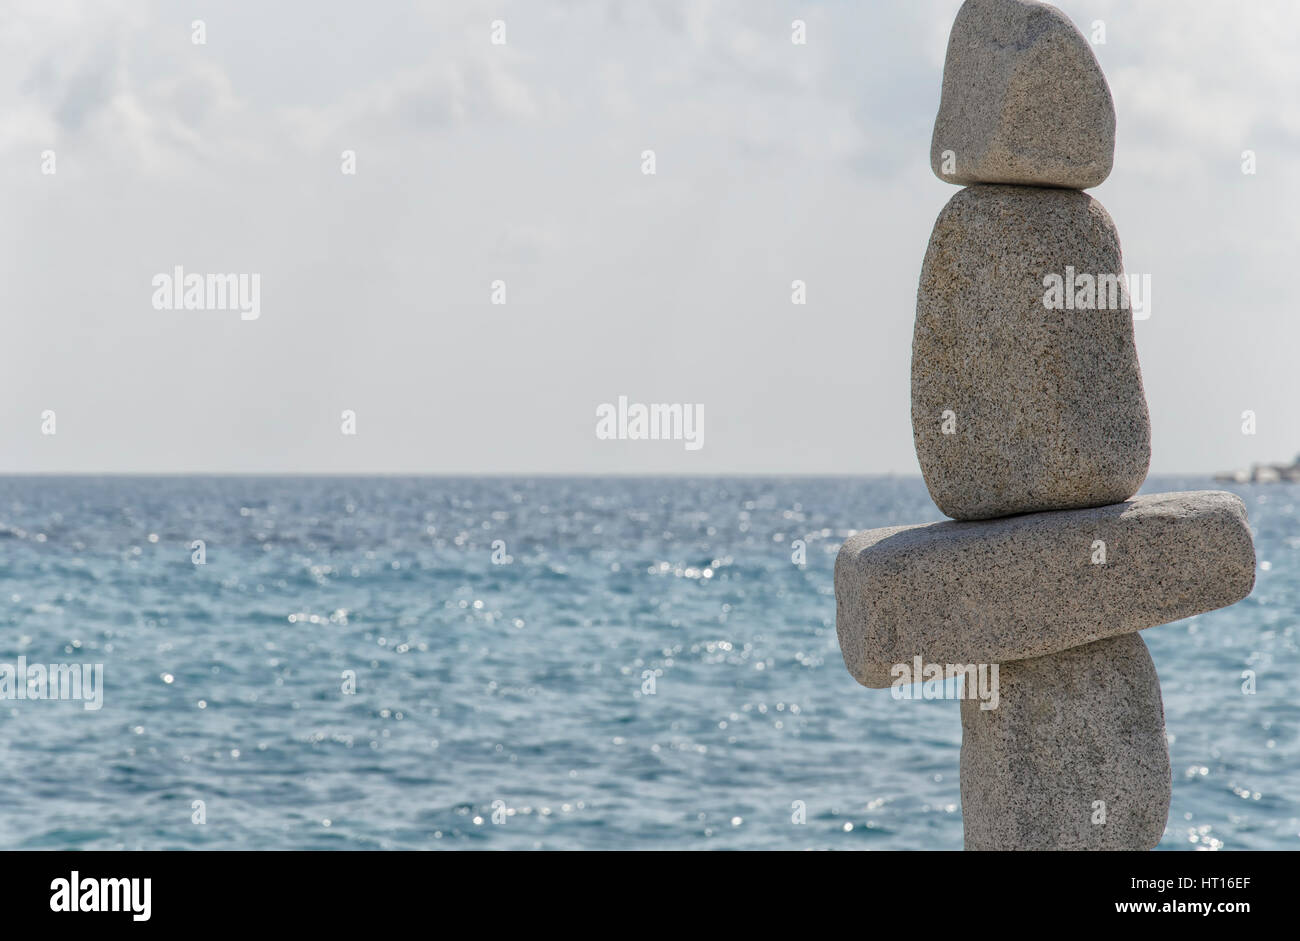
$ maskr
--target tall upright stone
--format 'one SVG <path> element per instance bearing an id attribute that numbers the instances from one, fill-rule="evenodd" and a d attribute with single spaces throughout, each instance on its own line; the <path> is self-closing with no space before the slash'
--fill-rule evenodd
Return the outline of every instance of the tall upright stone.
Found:
<path id="1" fill-rule="evenodd" d="M 912 420 L 916 452 L 932 498 L 944 513 L 957 519 L 980 519 L 1017 513 L 1098 506 L 1122 501 L 1136 493 L 1147 473 L 1150 454 L 1150 427 L 1127 296 L 1119 241 L 1112 219 L 1098 201 L 1076 190 L 981 184 L 958 191 L 938 216 L 924 260 L 918 294 L 912 358 Z M 1091 287 L 1055 296 L 1053 274 L 1072 285 L 1086 277 Z"/>
<path id="2" fill-rule="evenodd" d="M 973 850 L 1152 849 L 1162 837 L 1171 797 L 1171 775 L 1159 681 L 1147 647 L 1138 634 L 1123 634 L 1055 654 L 1001 665 L 998 708 L 982 711 L 975 699 L 962 701 L 961 797 L 966 847 Z"/>
<path id="3" fill-rule="evenodd" d="M 1116 228 L 1099 202 L 1078 191 L 1106 178 L 1113 160 L 1114 112 L 1109 90 L 1088 44 L 1059 9 L 1031 0 L 966 0 L 952 30 L 930 159 L 940 179 L 973 185 L 955 195 L 939 216 L 926 253 L 918 296 L 912 367 L 912 419 L 917 456 L 930 494 L 953 522 L 861 532 L 845 543 L 836 561 L 837 632 L 848 669 L 863 686 L 879 687 L 938 676 L 995 677 L 996 688 L 962 702 L 961 790 L 967 849 L 1151 849 L 1164 831 L 1172 791 L 1158 675 L 1138 631 L 1236 602 L 1253 589 L 1256 561 L 1244 504 L 1222 491 L 1133 496 L 1145 477 L 1150 455 L 1150 430 Z"/>

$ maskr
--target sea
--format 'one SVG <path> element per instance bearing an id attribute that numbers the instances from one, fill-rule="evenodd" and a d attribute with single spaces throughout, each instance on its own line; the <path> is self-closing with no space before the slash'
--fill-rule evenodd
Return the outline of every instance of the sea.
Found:
<path id="1" fill-rule="evenodd" d="M 848 674 L 837 645 L 832 574 L 837 547 L 855 530 L 941 519 L 919 477 L 803 478 L 75 477 L 0 477 L 0 664 L 102 665 L 99 709 L 88 699 L 0 699 L 0 847 L 8 849 L 511 849 L 955 850 L 962 848 L 959 703 L 862 688 Z M 1295 684 L 1300 567 L 1296 485 L 1219 485 L 1206 478 L 1150 478 L 1143 492 L 1227 487 L 1246 500 L 1258 554 L 1256 589 L 1240 604 L 1143 632 L 1161 679 L 1173 771 L 1172 808 L 1159 850 L 1300 849 L 1300 711 Z"/>

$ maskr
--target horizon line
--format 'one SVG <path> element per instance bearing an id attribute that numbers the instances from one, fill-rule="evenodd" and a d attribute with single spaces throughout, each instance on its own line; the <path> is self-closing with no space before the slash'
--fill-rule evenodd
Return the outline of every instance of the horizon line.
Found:
<path id="1" fill-rule="evenodd" d="M 467 471 L 449 472 L 427 471 L 102 471 L 0 471 L 0 478 L 85 478 L 108 477 L 176 478 L 193 477 L 220 478 L 224 477 L 345 478 L 419 478 L 442 479 L 497 478 L 614 478 L 637 479 L 670 478 L 695 479 L 751 478 L 861 479 L 866 478 L 924 478 L 920 472 L 873 471 L 869 472 L 785 472 L 777 471 L 663 472 L 629 471 L 598 472 L 586 471 Z M 1161 471 L 1148 474 L 1146 479 L 1158 477 L 1214 477 L 1225 472 L 1195 471 Z"/>

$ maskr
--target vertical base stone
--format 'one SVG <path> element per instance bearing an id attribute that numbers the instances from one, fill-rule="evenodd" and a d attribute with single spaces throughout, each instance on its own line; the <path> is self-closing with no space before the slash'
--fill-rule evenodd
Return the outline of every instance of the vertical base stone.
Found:
<path id="1" fill-rule="evenodd" d="M 997 708 L 981 711 L 979 699 L 965 698 L 961 705 L 963 732 L 960 777 L 966 850 L 1151 850 L 1159 841 L 1166 825 L 1171 793 L 1170 765 L 1158 677 L 1144 641 L 1135 633 L 1108 638 L 1042 657 L 1000 664 Z"/>

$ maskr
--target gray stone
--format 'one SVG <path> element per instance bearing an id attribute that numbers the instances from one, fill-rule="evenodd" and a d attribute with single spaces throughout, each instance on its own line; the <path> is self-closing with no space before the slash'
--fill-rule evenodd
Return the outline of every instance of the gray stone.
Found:
<path id="1" fill-rule="evenodd" d="M 980 519 L 1018 513 L 1105 505 L 1125 500 L 1141 487 L 1150 459 L 1150 425 L 1135 345 L 1128 292 L 1112 288 L 1123 281 L 1122 257 L 1114 224 L 1099 202 L 1078 191 L 1014 186 L 974 186 L 957 193 L 938 216 L 924 260 L 918 294 L 912 358 L 912 419 L 916 451 L 931 495 L 943 513 L 958 519 Z M 1049 309 L 1044 302 L 1056 302 L 1045 282 L 1050 274 L 1084 284 L 1084 274 L 1106 283 L 1089 309 L 1086 288 L 1069 293 L 1074 309 Z"/>
<path id="2" fill-rule="evenodd" d="M 957 13 L 947 49 L 940 107 L 932 139 L 931 162 L 934 172 L 944 181 L 962 184 L 982 182 L 1084 188 L 1099 185 L 1109 174 L 1114 160 L 1115 114 L 1110 91 L 1089 43 L 1058 8 L 1030 0 L 968 0 Z M 950 172 L 945 172 L 945 152 L 952 152 Z"/>
<path id="3" fill-rule="evenodd" d="M 1045 655 L 1113 636 L 1133 632 L 1232 604 L 1251 592 L 1255 575 L 1254 551 L 1243 502 L 1230 492 L 1206 491 L 1143 495 L 1123 504 L 1084 510 L 1041 513 L 981 522 L 951 522 L 883 528 L 858 533 L 843 544 L 834 567 L 838 638 L 849 672 L 866 687 L 890 687 L 892 667 L 920 657 L 925 664 L 1002 663 Z"/>
<path id="4" fill-rule="evenodd" d="M 1148 649 L 1139 635 L 1126 634 L 1038 658 L 1000 665 L 997 709 L 981 710 L 977 699 L 963 699 L 961 706 L 963 732 L 960 778 L 966 849 L 974 850 L 1148 850 L 1158 844 L 1166 824 L 1171 792 L 1170 765 L 1159 683 Z"/>

